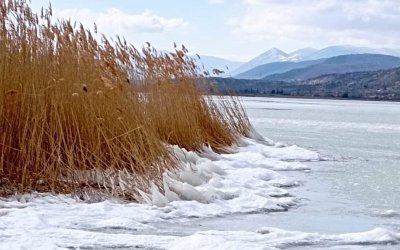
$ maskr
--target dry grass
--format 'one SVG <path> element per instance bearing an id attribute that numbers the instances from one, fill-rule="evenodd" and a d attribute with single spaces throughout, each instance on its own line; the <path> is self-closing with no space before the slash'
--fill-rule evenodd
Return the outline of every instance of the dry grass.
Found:
<path id="1" fill-rule="evenodd" d="M 34 190 L 66 193 L 96 190 L 102 193 L 134 199 L 138 188 L 146 190 L 150 181 L 160 185 L 163 171 L 176 165 L 173 157 L 163 143 L 175 144 L 191 150 L 200 150 L 205 143 L 218 151 L 224 151 L 249 131 L 249 122 L 238 100 L 232 97 L 225 98 L 204 97 L 199 89 L 197 80 L 200 76 L 192 61 L 187 58 L 185 47 L 170 54 L 159 54 L 149 46 L 139 51 L 119 38 L 112 43 L 104 37 L 99 41 L 81 25 L 76 26 L 68 21 L 51 21 L 51 8 L 37 15 L 32 12 L 25 0 L 0 1 L 0 196 L 3 183 L 7 183 L 8 190 L 23 192 Z"/>
<path id="2" fill-rule="evenodd" d="M 147 67 L 146 76 L 141 82 L 141 91 L 145 93 L 144 110 L 150 126 L 154 128 L 159 138 L 169 144 L 178 145 L 189 150 L 199 151 L 206 143 L 218 152 L 226 152 L 229 146 L 233 145 L 242 136 L 247 136 L 250 126 L 248 119 L 238 99 L 232 96 L 207 96 L 202 87 L 210 83 L 201 79 L 198 73 L 198 69 L 193 62 L 186 56 L 187 51 L 185 47 L 172 53 L 166 54 L 160 54 L 148 47 L 143 49 L 145 65 L 151 65 L 151 68 Z"/>

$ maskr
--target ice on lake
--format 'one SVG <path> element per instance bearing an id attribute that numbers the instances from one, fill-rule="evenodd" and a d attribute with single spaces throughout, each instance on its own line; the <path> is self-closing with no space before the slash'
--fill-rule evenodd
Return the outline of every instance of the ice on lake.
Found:
<path id="1" fill-rule="evenodd" d="M 252 116 L 262 104 L 271 106 L 270 102 L 261 103 L 252 99 L 243 101 L 259 132 L 282 142 L 277 144 L 270 140 L 245 139 L 236 147 L 232 148 L 233 153 L 218 155 L 206 147 L 202 153 L 189 152 L 173 146 L 175 153 L 182 162 L 182 171 L 164 174 L 164 193 L 154 187 L 151 193 L 143 194 L 142 204 L 128 203 L 117 199 L 94 203 L 86 203 L 64 195 L 34 194 L 0 201 L 0 249 L 130 249 L 134 248 L 153 249 L 339 249 L 398 249 L 400 241 L 399 230 L 380 222 L 381 218 L 394 219 L 399 214 L 393 209 L 376 209 L 375 217 L 379 222 L 364 224 L 349 212 L 360 204 L 356 202 L 348 203 L 338 195 L 336 200 L 331 198 L 330 183 L 321 182 L 321 176 L 329 176 L 334 166 L 340 166 L 352 160 L 338 161 L 342 154 L 318 144 L 309 144 L 303 135 L 311 132 L 304 127 L 313 127 L 312 131 L 322 133 L 328 129 L 326 137 L 333 136 L 330 122 L 322 126 L 311 122 L 289 122 L 274 129 L 268 127 L 282 121 L 282 117 L 273 117 L 272 109 L 265 119 L 260 115 Z M 311 104 L 279 103 L 274 105 L 282 109 L 319 109 Z M 349 223 L 341 225 L 331 213 L 337 208 L 345 209 L 336 211 Z M 343 127 L 352 133 L 357 124 L 351 123 Z M 378 125 L 387 133 L 394 125 Z M 279 137 L 283 129 L 290 137 Z M 318 217 L 314 222 L 307 224 L 303 220 L 309 220 Z M 308 195 L 315 188 L 317 195 Z M 357 161 L 364 155 L 354 157 Z M 354 204 L 354 208 L 349 208 L 348 204 Z M 326 230 L 335 226 L 337 230 Z M 325 204 L 315 204 L 321 201 Z"/>

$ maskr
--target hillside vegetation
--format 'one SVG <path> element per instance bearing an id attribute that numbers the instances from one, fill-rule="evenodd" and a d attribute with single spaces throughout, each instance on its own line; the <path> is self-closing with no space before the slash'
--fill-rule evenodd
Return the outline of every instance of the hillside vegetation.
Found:
<path id="1" fill-rule="evenodd" d="M 375 71 L 356 72 L 343 74 L 330 74 L 321 76 L 308 80 L 293 82 L 258 80 L 245 80 L 228 78 L 215 78 L 213 79 L 221 91 L 235 90 L 239 94 L 243 95 L 266 96 L 293 96 L 316 97 L 351 98 L 360 99 L 385 100 L 400 100 L 400 68 L 394 68 L 394 69 Z"/>

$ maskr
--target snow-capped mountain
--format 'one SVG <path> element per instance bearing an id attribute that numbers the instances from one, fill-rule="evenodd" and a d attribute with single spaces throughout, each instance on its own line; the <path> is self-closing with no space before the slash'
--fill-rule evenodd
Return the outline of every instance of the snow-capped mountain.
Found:
<path id="1" fill-rule="evenodd" d="M 300 49 L 290 53 L 287 53 L 281 50 L 274 48 L 256 57 L 233 71 L 232 75 L 236 76 L 242 73 L 246 72 L 259 66 L 271 63 L 280 62 L 299 62 L 306 61 L 315 60 L 334 57 L 343 55 L 360 54 L 380 54 L 385 55 L 400 56 L 400 52 L 388 49 L 375 49 L 345 45 L 346 46 L 333 46 L 329 47 L 319 50 L 312 48 L 308 48 Z"/>
<path id="2" fill-rule="evenodd" d="M 310 56 L 318 51 L 317 49 L 311 48 L 304 48 L 295 51 L 289 54 L 289 61 L 297 62 L 299 61 L 303 61 L 307 60 Z"/>
<path id="3" fill-rule="evenodd" d="M 324 58 L 328 58 L 337 56 L 355 54 L 376 54 L 391 55 L 398 56 L 399 54 L 395 51 L 393 51 L 389 49 L 374 49 L 363 47 L 358 47 L 346 45 L 347 46 L 331 46 L 320 50 L 313 53 L 308 56 L 305 60 L 312 60 Z"/>
<path id="4" fill-rule="evenodd" d="M 281 50 L 277 49 L 278 48 L 273 48 L 249 61 L 241 66 L 236 70 L 231 73 L 234 75 L 236 75 L 251 69 L 260 65 L 266 64 L 268 63 L 277 62 L 290 61 L 289 55 Z"/>
<path id="5" fill-rule="evenodd" d="M 400 67 L 400 58 L 394 56 L 378 54 L 369 54 L 366 53 L 362 54 L 354 54 L 344 55 L 311 61 L 305 61 L 291 64 L 302 64 L 303 67 L 295 67 L 298 65 L 290 65 L 287 71 L 283 73 L 271 74 L 263 78 L 264 79 L 274 81 L 299 81 L 314 78 L 322 75 L 335 74 L 341 74 L 355 72 L 361 72 L 383 70 Z M 308 62 L 309 66 L 304 64 Z M 264 65 L 259 67 L 264 67 Z"/>

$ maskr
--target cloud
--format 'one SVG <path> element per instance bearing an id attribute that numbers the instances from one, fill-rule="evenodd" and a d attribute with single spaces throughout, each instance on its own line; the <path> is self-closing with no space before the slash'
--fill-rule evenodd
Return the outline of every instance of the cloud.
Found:
<path id="1" fill-rule="evenodd" d="M 150 11 L 145 11 L 139 14 L 132 14 L 124 12 L 122 10 L 115 8 L 110 8 L 103 12 L 99 12 L 89 9 L 71 9 L 55 10 L 55 16 L 59 18 L 61 17 L 66 19 L 77 20 L 82 23 L 87 27 L 92 27 L 95 22 L 98 28 L 101 33 L 112 34 L 141 33 L 161 33 L 167 31 L 184 28 L 187 24 L 182 18 L 168 18 L 156 15 Z"/>
<path id="2" fill-rule="evenodd" d="M 399 47 L 400 41 L 400 5 L 398 0 L 323 0 L 242 0 L 245 10 L 243 15 L 232 18 L 228 21 L 233 33 L 239 36 L 258 41 L 272 41 L 276 44 L 285 47 L 314 46 L 337 44 L 349 44 L 362 46 L 383 47 Z"/>
<path id="3" fill-rule="evenodd" d="M 209 3 L 212 4 L 216 5 L 220 5 L 225 3 L 225 0 L 208 0 Z"/>

